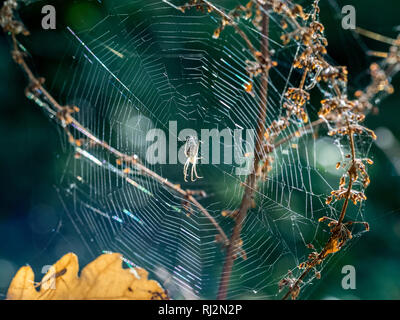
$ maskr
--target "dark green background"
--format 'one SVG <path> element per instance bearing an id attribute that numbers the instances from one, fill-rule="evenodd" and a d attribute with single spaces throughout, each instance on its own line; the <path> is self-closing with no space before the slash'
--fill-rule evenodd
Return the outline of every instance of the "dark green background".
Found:
<path id="1" fill-rule="evenodd" d="M 29 263 L 40 275 L 40 266 L 52 263 L 65 253 L 71 251 L 76 252 L 79 256 L 81 264 L 85 264 L 93 258 L 83 248 L 68 219 L 63 216 L 63 207 L 56 190 L 60 175 L 65 166 L 62 139 L 55 125 L 29 101 L 23 95 L 26 82 L 23 74 L 10 59 L 8 39 L 2 34 L 0 38 L 0 109 L 1 168 L 0 173 L 0 298 L 4 296 L 12 276 L 20 266 Z M 307 297 L 317 299 L 332 297 L 347 299 L 400 299 L 400 198 L 400 179 L 393 166 L 393 161 L 400 161 L 400 158 L 388 159 L 377 146 L 373 145 L 372 152 L 375 163 L 370 172 L 372 182 L 367 191 L 366 216 L 371 226 L 371 231 L 355 241 L 351 249 L 337 256 L 325 270 L 323 280 L 308 289 Z M 322 0 L 322 22 L 326 25 L 330 56 L 339 64 L 348 65 L 351 76 L 349 81 L 353 87 L 363 84 L 365 71 L 372 59 L 366 55 L 366 49 L 377 50 L 386 50 L 388 46 L 372 40 L 364 39 L 357 41 L 351 33 L 340 28 L 340 16 L 335 6 L 339 8 L 347 4 L 354 5 L 357 11 L 357 26 L 396 38 L 396 28 L 399 24 L 400 4 L 398 0 L 375 1 L 371 0 L 328 1 Z M 54 77 L 63 51 L 65 38 L 61 27 L 55 31 L 44 31 L 40 29 L 40 7 L 48 1 L 38 1 L 21 10 L 22 17 L 32 31 L 32 37 L 25 43 L 34 57 L 36 70 L 50 79 Z M 72 25 L 77 29 L 91 26 L 104 16 L 101 4 L 97 1 L 51 1 L 56 7 L 59 26 Z M 396 92 L 381 103 L 379 114 L 369 116 L 365 124 L 370 128 L 386 127 L 400 140 L 399 116 L 400 86 L 400 76 L 393 80 Z M 357 272 L 357 289 L 346 291 L 341 288 L 341 267 L 346 264 L 355 265 Z M 222 6 L 229 7 L 237 3 L 230 1 L 215 1 Z"/>

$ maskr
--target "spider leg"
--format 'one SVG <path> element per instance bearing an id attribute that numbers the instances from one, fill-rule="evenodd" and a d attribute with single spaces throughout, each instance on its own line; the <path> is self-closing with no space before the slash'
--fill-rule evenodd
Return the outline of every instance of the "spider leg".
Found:
<path id="1" fill-rule="evenodd" d="M 188 144 L 186 141 L 186 144 L 184 146 L 184 154 L 187 155 L 188 153 Z"/>
<path id="2" fill-rule="evenodd" d="M 187 174 L 189 162 L 189 159 L 187 159 L 185 163 L 183 171 L 184 175 L 184 181 L 187 182 Z"/>
<path id="3" fill-rule="evenodd" d="M 194 171 L 196 178 L 199 178 L 197 179 L 204 178 L 198 175 L 196 165 L 194 165 Z"/>
<path id="4" fill-rule="evenodd" d="M 195 165 L 196 162 L 195 161 L 192 165 L 191 170 L 191 181 L 195 181 L 194 175 L 195 167 L 196 163 Z"/>

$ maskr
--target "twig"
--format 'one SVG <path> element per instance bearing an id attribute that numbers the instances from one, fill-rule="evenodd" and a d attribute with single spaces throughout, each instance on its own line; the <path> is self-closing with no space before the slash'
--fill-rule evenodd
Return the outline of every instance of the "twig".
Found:
<path id="1" fill-rule="evenodd" d="M 267 68 L 262 75 L 262 80 L 260 86 L 260 94 L 259 111 L 257 125 L 256 143 L 255 150 L 254 163 L 252 171 L 246 179 L 244 194 L 242 200 L 238 213 L 235 219 L 235 225 L 230 239 L 230 243 L 227 249 L 225 260 L 220 281 L 217 299 L 222 300 L 226 299 L 231 274 L 235 255 L 243 224 L 246 218 L 247 213 L 253 204 L 255 191 L 257 187 L 257 174 L 259 166 L 259 162 L 263 155 L 263 138 L 265 130 L 266 113 L 267 109 L 268 79 L 269 73 Z M 269 17 L 267 11 L 269 6 L 265 5 L 264 9 L 262 25 L 262 34 L 261 47 L 262 56 L 267 62 L 270 58 L 269 45 L 268 39 L 269 31 Z"/>

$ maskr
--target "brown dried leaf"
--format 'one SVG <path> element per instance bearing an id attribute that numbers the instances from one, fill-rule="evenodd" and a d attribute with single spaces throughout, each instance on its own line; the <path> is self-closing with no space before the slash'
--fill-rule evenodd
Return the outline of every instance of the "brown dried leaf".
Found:
<path id="1" fill-rule="evenodd" d="M 25 266 L 19 269 L 12 281 L 7 294 L 7 299 L 12 300 L 137 300 L 168 299 L 167 295 L 158 282 L 152 280 L 148 280 L 148 272 L 141 268 L 122 269 L 122 255 L 117 253 L 107 254 L 103 254 L 87 265 L 81 272 L 80 277 L 78 277 L 79 266 L 77 256 L 71 252 L 65 255 L 50 268 L 39 284 L 41 289 L 37 291 L 34 281 L 34 274 L 30 266 Z"/>

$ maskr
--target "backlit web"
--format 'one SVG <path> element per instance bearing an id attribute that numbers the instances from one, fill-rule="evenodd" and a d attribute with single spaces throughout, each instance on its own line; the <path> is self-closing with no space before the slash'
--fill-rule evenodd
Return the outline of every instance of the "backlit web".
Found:
<path id="1" fill-rule="evenodd" d="M 174 0 L 169 3 L 158 0 L 118 1 L 103 2 L 107 16 L 89 29 L 80 32 L 70 27 L 66 30 L 68 47 L 56 81 L 63 83 L 59 94 L 65 104 L 78 106 L 80 111 L 73 115 L 97 137 L 124 153 L 137 155 L 148 168 L 185 189 L 204 190 L 207 196 L 197 198 L 229 236 L 234 224 L 232 219 L 220 215 L 223 210 L 234 210 L 239 206 L 243 193 L 244 176 L 237 175 L 238 163 L 224 163 L 222 155 L 225 147 L 234 146 L 232 141 L 219 140 L 220 163 L 198 165 L 200 180 L 185 182 L 183 178 L 183 164 L 153 164 L 146 162 L 146 153 L 152 142 L 145 141 L 149 129 L 159 128 L 167 135 L 167 155 L 172 138 L 176 140 L 177 148 L 182 148 L 184 144 L 177 136 L 182 129 L 189 128 L 200 134 L 200 129 L 256 129 L 259 95 L 247 93 L 244 87 L 250 80 L 246 70 L 246 61 L 253 58 L 242 38 L 228 26 L 216 40 L 212 37 L 221 17 L 193 9 L 183 13 L 172 6 L 185 4 Z M 188 210 L 182 197 L 145 174 L 131 168 L 129 172 L 107 151 L 84 140 L 81 148 L 67 150 L 70 155 L 58 187 L 66 212 L 88 250 L 95 256 L 103 252 L 121 252 L 129 264 L 141 266 L 151 272 L 151 277 L 159 281 L 174 299 L 215 297 L 225 255 L 222 246 L 215 241 L 217 231 L 211 222 L 194 205 Z M 329 138 L 322 129 L 320 138 L 313 131 L 282 145 L 273 152 L 273 168 L 256 193 L 256 207 L 251 210 L 242 231 L 243 248 L 247 257 L 236 258 L 229 288 L 228 298 L 278 298 L 278 283 L 291 269 L 297 275 L 296 266 L 307 258 L 309 242 L 320 250 L 329 234 L 327 227 L 318 223 L 318 217 L 327 216 L 337 219 L 341 204 L 326 206 L 325 200 L 330 191 L 336 189 L 340 173 L 336 172 L 335 165 L 348 151 L 347 143 Z M 282 45 L 279 37 L 282 32 L 279 17 L 271 14 L 270 46 L 279 65 L 270 72 L 267 117 L 267 126 L 285 112 L 282 106 L 284 92 L 296 76 L 291 63 L 301 44 Z M 258 49 L 261 34 L 250 22 L 240 18 L 239 25 Z M 294 120 L 280 138 L 290 137 L 297 131 L 304 132 L 302 125 Z M 370 146 L 369 142 L 357 145 L 358 153 L 366 155 Z M 317 109 L 310 104 L 307 108 L 310 119 L 316 119 Z M 361 208 L 350 213 L 352 219 L 363 220 Z M 233 8 L 237 3 L 218 1 L 217 6 Z M 327 93 L 315 88 L 317 101 Z M 177 131 L 171 134 L 170 123 L 177 122 Z M 244 140 L 240 154 L 245 155 L 247 146 Z M 81 138 L 77 130 L 74 137 Z M 259 80 L 255 79 L 255 89 Z"/>

